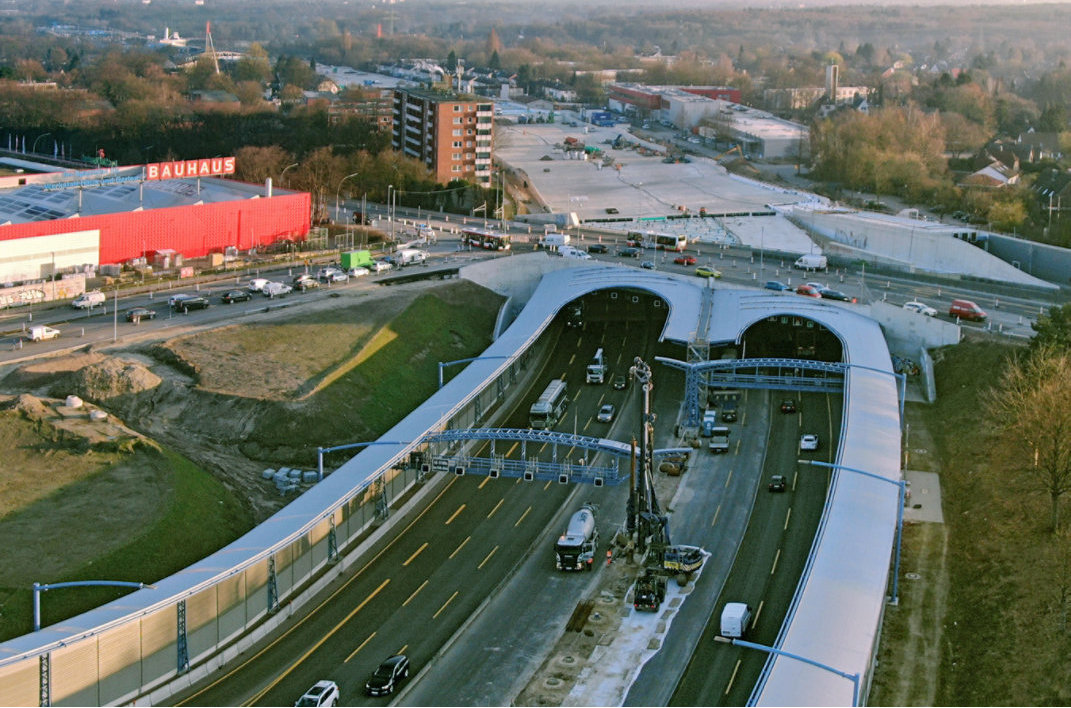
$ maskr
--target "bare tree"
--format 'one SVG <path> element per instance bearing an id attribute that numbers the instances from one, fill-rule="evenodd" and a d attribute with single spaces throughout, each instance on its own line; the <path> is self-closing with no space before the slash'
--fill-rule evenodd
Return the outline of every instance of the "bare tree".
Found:
<path id="1" fill-rule="evenodd" d="M 1071 490 L 1071 352 L 1052 347 L 1042 347 L 1014 358 L 995 387 L 986 394 L 986 406 L 991 418 L 1003 423 L 1003 432 L 995 441 L 994 458 L 1022 473 L 1031 487 L 1048 495 L 1051 504 L 1050 521 L 1053 532 L 1060 528 L 1059 502 L 1062 496 Z"/>

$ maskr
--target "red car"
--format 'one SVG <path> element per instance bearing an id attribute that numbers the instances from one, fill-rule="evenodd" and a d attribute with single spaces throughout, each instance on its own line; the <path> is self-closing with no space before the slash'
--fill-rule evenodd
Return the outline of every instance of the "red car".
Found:
<path id="1" fill-rule="evenodd" d="M 674 259 L 674 263 L 689 266 L 695 265 L 697 261 L 695 257 L 688 255 L 680 255 Z"/>
<path id="2" fill-rule="evenodd" d="M 796 289 L 795 293 L 802 295 L 815 298 L 819 298 L 821 297 L 818 290 L 812 286 L 808 285 L 799 285 Z"/>

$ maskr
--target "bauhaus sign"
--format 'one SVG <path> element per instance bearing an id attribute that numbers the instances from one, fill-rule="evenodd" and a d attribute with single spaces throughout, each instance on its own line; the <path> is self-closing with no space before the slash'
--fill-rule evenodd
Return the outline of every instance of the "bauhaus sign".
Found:
<path id="1" fill-rule="evenodd" d="M 228 174 L 235 174 L 235 156 L 153 163 L 145 165 L 145 180 L 155 180 L 180 178 L 204 177 Z"/>

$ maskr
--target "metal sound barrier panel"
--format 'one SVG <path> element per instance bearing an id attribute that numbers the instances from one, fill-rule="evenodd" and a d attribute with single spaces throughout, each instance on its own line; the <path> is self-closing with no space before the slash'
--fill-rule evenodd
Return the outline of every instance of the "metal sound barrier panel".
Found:
<path id="1" fill-rule="evenodd" d="M 102 705 L 98 690 L 98 649 L 96 637 L 91 637 L 73 645 L 59 648 L 52 652 L 51 685 L 52 706 L 85 706 Z"/>
<path id="2" fill-rule="evenodd" d="M 176 671 L 177 609 L 175 605 L 170 605 L 156 612 L 141 618 L 141 647 L 143 683 L 149 686 L 164 677 L 173 675 Z"/>
<path id="3" fill-rule="evenodd" d="M 103 633 L 98 637 L 99 657 L 99 674 L 100 678 L 99 695 L 100 705 L 115 704 L 125 697 L 139 693 L 141 684 L 140 647 L 140 622 L 134 621 Z"/>
<path id="4" fill-rule="evenodd" d="M 0 706 L 36 706 L 40 703 L 39 676 L 39 667 L 37 661 L 24 661 L 17 664 L 0 669 Z"/>
<path id="5" fill-rule="evenodd" d="M 218 625 L 218 612 L 216 591 L 214 587 L 210 587 L 186 599 L 186 619 L 188 650 L 188 657 L 191 665 L 197 663 L 198 659 L 215 648 L 219 640 Z"/>
<path id="6" fill-rule="evenodd" d="M 246 614 L 244 585 L 245 575 L 236 575 L 219 582 L 216 586 L 219 617 L 219 635 L 222 644 L 241 633 L 245 626 Z"/>

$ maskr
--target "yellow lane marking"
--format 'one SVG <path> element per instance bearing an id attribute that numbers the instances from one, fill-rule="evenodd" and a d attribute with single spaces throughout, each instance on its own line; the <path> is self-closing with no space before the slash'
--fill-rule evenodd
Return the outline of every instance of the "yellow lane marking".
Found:
<path id="1" fill-rule="evenodd" d="M 791 506 L 787 511 L 783 530 L 787 531 L 787 529 L 791 515 L 792 511 L 792 510 Z"/>
<path id="2" fill-rule="evenodd" d="M 792 485 L 792 491 L 795 491 L 796 489 L 798 477 L 798 468 L 794 473 Z"/>
<path id="3" fill-rule="evenodd" d="M 518 442 L 514 442 L 513 444 L 507 452 L 505 456 L 506 457 L 508 457 L 512 455 L 512 454 L 517 448 L 520 444 L 519 440 Z"/>
<path id="4" fill-rule="evenodd" d="M 775 557 L 770 573 L 771 576 L 775 573 L 779 560 L 781 554 L 781 550 L 782 549 L 778 548 Z"/>
<path id="5" fill-rule="evenodd" d="M 529 506 L 520 517 L 514 525 L 515 528 L 519 526 L 530 512 L 533 506 Z"/>
<path id="6" fill-rule="evenodd" d="M 489 519 L 493 517 L 494 515 L 504 502 L 504 498 L 502 498 L 488 514 L 486 518 Z"/>
<path id="7" fill-rule="evenodd" d="M 752 620 L 751 627 L 753 630 L 757 625 L 758 620 L 764 606 L 764 600 L 762 600 L 759 605 L 755 614 Z"/>
<path id="8" fill-rule="evenodd" d="M 430 504 L 407 525 L 405 529 L 400 533 L 344 583 L 314 608 L 298 620 L 274 640 L 260 650 L 232 669 L 198 691 L 188 696 L 175 705 L 184 705 L 223 682 L 227 680 L 281 642 L 314 616 L 363 575 L 363 573 L 396 543 L 417 523 L 422 519 L 447 492 L 459 478 L 453 477 Z"/>
<path id="9" fill-rule="evenodd" d="M 543 489 L 544 489 L 544 491 L 548 490 L 551 485 L 553 481 L 554 480 L 548 480 L 546 484 Z"/>
<path id="10" fill-rule="evenodd" d="M 471 540 L 471 536 L 469 536 L 464 540 L 463 540 L 459 546 L 450 554 L 449 559 L 453 559 L 462 548 Z"/>
<path id="11" fill-rule="evenodd" d="M 729 485 L 733 474 L 733 470 L 731 468 L 728 474 L 726 480 L 725 485 L 726 489 Z"/>
<path id="12" fill-rule="evenodd" d="M 462 503 L 458 508 L 449 518 L 444 525 L 450 525 L 454 519 L 466 508 L 466 504 Z"/>
<path id="13" fill-rule="evenodd" d="M 396 654 L 405 654 L 405 653 L 409 646 L 410 645 L 406 644 L 402 646 L 402 648 L 397 651 Z"/>
<path id="14" fill-rule="evenodd" d="M 478 566 L 478 569 L 482 569 L 483 567 L 491 558 L 497 551 L 499 547 L 496 545 L 481 562 Z"/>
<path id="15" fill-rule="evenodd" d="M 724 695 L 728 695 L 731 689 L 734 682 L 742 660 L 738 659 L 731 675 L 730 680 L 725 690 Z"/>
<path id="16" fill-rule="evenodd" d="M 350 653 L 344 661 L 344 663 L 347 663 L 361 650 L 376 636 L 376 632 L 372 632 L 359 646 Z"/>
<path id="17" fill-rule="evenodd" d="M 711 526 L 713 527 L 716 523 L 718 516 L 720 512 L 721 505 L 719 504 L 712 519 Z"/>
<path id="18" fill-rule="evenodd" d="M 402 604 L 403 607 L 408 605 L 425 586 L 430 582 L 426 579 Z"/>
<path id="19" fill-rule="evenodd" d="M 459 593 L 459 591 L 455 591 L 451 596 L 439 609 L 433 616 L 433 619 L 436 619 L 446 608 Z"/>
<path id="20" fill-rule="evenodd" d="M 403 567 L 407 566 L 421 553 L 426 549 L 429 544 L 425 542 L 403 563 Z"/>
<path id="21" fill-rule="evenodd" d="M 379 594 L 381 590 L 389 584 L 390 578 L 383 581 L 378 588 L 363 601 L 323 637 L 318 641 L 297 660 L 250 700 L 250 704 L 257 703 L 265 695 L 288 676 L 292 672 L 305 660 L 337 632 L 355 615 L 366 605 Z"/>
<path id="22" fill-rule="evenodd" d="M 575 362 L 576 354 L 574 353 L 570 358 L 568 364 L 570 366 Z"/>
<path id="23" fill-rule="evenodd" d="M 483 481 L 478 485 L 478 489 L 481 489 L 493 478 L 489 477 L 485 477 Z"/>

